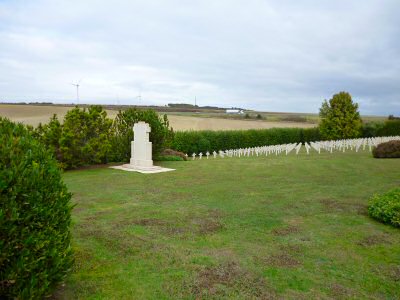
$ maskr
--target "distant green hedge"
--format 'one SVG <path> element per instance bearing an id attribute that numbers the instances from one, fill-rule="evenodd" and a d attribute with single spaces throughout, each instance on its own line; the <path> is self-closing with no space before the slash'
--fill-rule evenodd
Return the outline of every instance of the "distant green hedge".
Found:
<path id="1" fill-rule="evenodd" d="M 316 141 L 320 140 L 320 136 L 318 128 L 310 128 L 306 129 L 302 128 L 272 128 L 270 129 L 236 130 L 237 131 L 189 131 L 175 132 L 175 134 L 171 147 L 175 150 L 190 154 L 194 152 L 197 153 L 199 152 L 214 151 L 270 145 L 305 142 Z"/>
<path id="2" fill-rule="evenodd" d="M 384 122 L 368 122 L 363 125 L 362 132 L 362 137 L 367 137 L 388 136 L 396 136 L 400 135 L 400 120 L 396 119 L 392 120 L 387 120 Z"/>
<path id="3" fill-rule="evenodd" d="M 395 136 L 400 135 L 400 120 L 388 120 L 384 123 L 383 127 L 378 130 L 378 136 Z"/>

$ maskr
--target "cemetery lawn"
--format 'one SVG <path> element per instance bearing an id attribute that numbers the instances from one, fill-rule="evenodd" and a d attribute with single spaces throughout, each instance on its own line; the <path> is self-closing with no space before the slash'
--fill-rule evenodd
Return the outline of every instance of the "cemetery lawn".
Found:
<path id="1" fill-rule="evenodd" d="M 300 155 L 215 159 L 180 162 L 162 162 L 163 166 L 177 169 L 173 172 L 146 175 L 105 168 L 65 172 L 63 178 L 73 195 L 73 246 L 76 256 L 75 265 L 64 286 L 57 290 L 55 298 L 60 299 L 258 299 L 280 298 L 291 299 L 345 299 L 352 298 L 375 299 L 400 299 L 400 230 L 374 221 L 366 215 L 369 196 L 400 186 L 400 159 L 375 159 L 366 151 L 361 153 L 314 153 L 308 157 L 304 152 Z"/>

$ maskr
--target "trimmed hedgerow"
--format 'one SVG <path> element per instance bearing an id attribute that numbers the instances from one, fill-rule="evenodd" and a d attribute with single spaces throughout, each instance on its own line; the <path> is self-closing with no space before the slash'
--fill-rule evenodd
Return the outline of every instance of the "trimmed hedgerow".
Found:
<path id="1" fill-rule="evenodd" d="M 369 137 L 390 136 L 396 136 L 400 135 L 400 120 L 396 119 L 390 119 L 383 122 L 375 122 L 373 121 L 363 124 L 362 131 L 362 137 L 368 138 Z"/>
<path id="2" fill-rule="evenodd" d="M 373 218 L 386 224 L 390 224 L 396 227 L 400 227 L 400 188 L 396 188 L 384 194 L 380 195 L 374 195 L 370 200 L 368 209 L 369 215 Z"/>
<path id="3" fill-rule="evenodd" d="M 21 124 L 16 124 L 6 119 L 0 118 L 0 299 L 40 299 L 49 294 L 56 284 L 62 281 L 74 262 L 70 245 L 71 200 L 71 195 L 62 181 L 60 171 L 51 151 L 46 149 L 37 139 L 33 138 L 26 128 Z"/>
<path id="4" fill-rule="evenodd" d="M 385 121 L 383 127 L 378 130 L 378 136 L 395 136 L 400 135 L 400 120 L 394 119 L 396 120 L 389 120 Z"/>
<path id="5" fill-rule="evenodd" d="M 392 140 L 384 143 L 379 144 L 378 146 L 373 149 L 373 157 L 378 158 L 400 158 L 400 141 L 396 140 Z"/>
<path id="6" fill-rule="evenodd" d="M 307 129 L 299 128 L 273 128 L 269 129 L 238 130 L 232 131 L 189 131 L 175 132 L 171 147 L 175 150 L 190 154 L 194 152 L 196 153 L 210 151 L 209 152 L 230 149 L 243 148 L 270 145 L 315 141 L 320 140 L 320 137 L 318 128 L 311 128 Z"/>

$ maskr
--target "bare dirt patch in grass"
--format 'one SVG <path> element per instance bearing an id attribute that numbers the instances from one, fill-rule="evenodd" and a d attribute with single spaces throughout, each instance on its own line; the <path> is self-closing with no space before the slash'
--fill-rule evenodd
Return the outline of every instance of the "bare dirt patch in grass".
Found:
<path id="1" fill-rule="evenodd" d="M 290 268 L 299 266 L 302 264 L 298 258 L 302 255 L 303 249 L 300 245 L 294 244 L 289 245 L 283 245 L 279 247 L 279 252 L 273 254 L 265 258 L 265 257 L 260 260 L 262 263 L 272 267 L 279 267 Z"/>
<path id="2" fill-rule="evenodd" d="M 280 247 L 281 251 L 282 251 L 293 254 L 300 254 L 304 252 L 303 247 L 301 245 L 295 244 L 291 244 L 293 245 L 285 245 Z"/>
<path id="3" fill-rule="evenodd" d="M 222 213 L 218 210 L 209 210 L 206 214 L 201 216 L 197 213 L 189 213 L 189 215 L 178 216 L 173 220 L 165 220 L 154 218 L 144 218 L 115 220 L 112 223 L 113 228 L 119 230 L 127 227 L 128 226 L 135 225 L 147 227 L 160 234 L 183 239 L 196 235 L 207 235 L 215 233 L 225 228 L 221 218 L 222 218 Z M 89 219 L 95 219 L 95 217 L 90 217 Z"/>
<path id="4" fill-rule="evenodd" d="M 374 268 L 373 271 L 376 275 L 377 274 L 381 275 L 392 281 L 399 282 L 400 282 L 400 265 L 394 264 L 390 264 L 392 265 L 381 265 Z"/>
<path id="5" fill-rule="evenodd" d="M 221 211 L 220 211 L 216 209 L 212 210 L 209 210 L 205 218 L 204 217 L 202 218 L 196 217 L 192 219 L 192 224 L 194 224 L 196 228 L 196 232 L 201 235 L 203 235 L 212 234 L 221 230 L 224 228 L 224 224 L 222 222 L 222 215 Z"/>
<path id="6" fill-rule="evenodd" d="M 162 226 L 166 224 L 166 221 L 158 219 L 150 218 L 146 218 L 144 219 L 134 220 L 130 223 L 133 224 L 143 226 Z"/>
<path id="7" fill-rule="evenodd" d="M 352 290 L 340 284 L 336 283 L 330 285 L 330 294 L 332 295 L 333 299 L 348 299 L 353 297 L 354 295 L 354 294 Z"/>
<path id="8" fill-rule="evenodd" d="M 268 257 L 265 261 L 267 265 L 275 267 L 283 267 L 287 268 L 296 267 L 301 265 L 301 262 L 288 253 L 282 252 L 280 253 L 274 254 Z"/>
<path id="9" fill-rule="evenodd" d="M 129 219 L 123 218 L 125 219 L 121 219 L 112 221 L 112 225 L 114 229 L 118 229 L 119 230 L 134 225 L 149 227 L 155 227 L 168 226 L 168 222 L 167 221 L 155 218 L 138 218 L 134 219 L 130 218 Z"/>
<path id="10" fill-rule="evenodd" d="M 83 218 L 84 221 L 87 222 L 91 222 L 95 221 L 99 219 L 101 219 L 101 217 L 110 213 L 109 211 L 104 210 L 102 211 L 96 211 L 95 213 L 91 213 L 91 214 L 84 217 Z"/>
<path id="11" fill-rule="evenodd" d="M 216 260 L 223 261 L 227 259 L 232 259 L 236 260 L 236 254 L 234 251 L 234 250 L 227 248 L 214 248 L 210 249 L 207 249 L 206 254 L 211 257 L 214 257 Z"/>
<path id="12" fill-rule="evenodd" d="M 102 229 L 98 227 L 95 228 L 87 226 L 82 225 L 76 232 L 78 238 L 91 239 L 95 240 L 106 248 L 112 251 L 116 251 L 123 254 L 138 253 L 147 249 L 152 246 L 152 242 L 147 239 L 137 235 L 129 234 L 120 229 L 114 227 L 112 228 Z"/>
<path id="13" fill-rule="evenodd" d="M 183 239 L 187 238 L 188 236 L 199 235 L 210 235 L 218 232 L 226 228 L 222 221 L 222 213 L 218 210 L 209 210 L 205 215 L 191 214 L 183 218 L 182 222 L 176 224 L 168 223 L 164 224 L 164 226 L 160 227 L 163 232 L 169 235 L 177 236 Z"/>
<path id="14" fill-rule="evenodd" d="M 383 244 L 390 244 L 392 243 L 388 235 L 384 234 L 373 234 L 365 237 L 357 243 L 358 245 L 366 247 L 378 245 Z"/>
<path id="15" fill-rule="evenodd" d="M 224 228 L 224 226 L 219 220 L 215 220 L 211 219 L 212 220 L 201 220 L 199 226 L 198 233 L 202 235 L 211 234 L 212 234 Z"/>
<path id="16" fill-rule="evenodd" d="M 392 265 L 388 270 L 388 277 L 392 279 L 393 281 L 400 282 L 400 265 Z"/>
<path id="17" fill-rule="evenodd" d="M 197 299 L 201 299 L 209 297 L 213 298 L 217 298 L 225 296 L 233 296 L 232 294 L 237 293 L 250 299 L 275 299 L 276 295 L 274 291 L 267 283 L 265 279 L 250 272 L 244 269 L 234 262 L 229 262 L 215 266 L 207 267 L 200 271 L 194 281 L 189 286 L 190 293 L 196 296 Z"/>
<path id="18" fill-rule="evenodd" d="M 290 225 L 285 227 L 276 228 L 272 230 L 272 234 L 276 236 L 286 236 L 294 233 L 298 233 L 300 232 L 300 228 L 298 226 Z"/>
<path id="19" fill-rule="evenodd" d="M 328 213 L 333 212 L 345 212 L 356 213 L 360 215 L 367 215 L 367 206 L 359 203 L 349 202 L 350 203 L 344 202 L 340 202 L 333 199 L 323 199 L 319 202 L 323 205 L 324 211 Z"/>

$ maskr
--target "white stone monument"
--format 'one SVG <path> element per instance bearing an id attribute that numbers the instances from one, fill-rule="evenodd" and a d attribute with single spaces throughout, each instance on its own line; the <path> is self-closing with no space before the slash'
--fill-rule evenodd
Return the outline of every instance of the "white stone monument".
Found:
<path id="1" fill-rule="evenodd" d="M 149 140 L 149 134 L 151 131 L 150 125 L 144 122 L 139 122 L 134 124 L 133 130 L 134 132 L 134 141 L 131 142 L 131 154 L 130 165 L 139 168 L 149 168 L 153 167 L 152 152 L 152 144 Z"/>
<path id="2" fill-rule="evenodd" d="M 151 131 L 149 124 L 141 121 L 134 124 L 133 128 L 134 134 L 134 141 L 131 142 L 131 156 L 129 164 L 125 164 L 121 166 L 112 167 L 112 168 L 125 170 L 128 171 L 134 171 L 142 173 L 156 173 L 170 171 L 175 170 L 173 169 L 164 168 L 157 166 L 153 166 L 152 153 L 152 144 L 149 139 L 149 134 Z"/>

